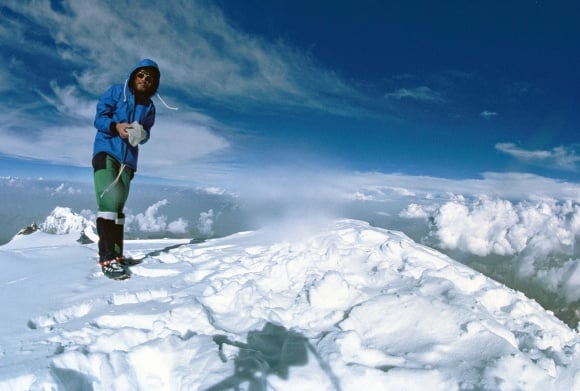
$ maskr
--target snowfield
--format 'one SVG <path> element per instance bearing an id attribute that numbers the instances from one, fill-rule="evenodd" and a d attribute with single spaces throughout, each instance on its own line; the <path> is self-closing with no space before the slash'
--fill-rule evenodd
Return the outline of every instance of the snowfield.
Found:
<path id="1" fill-rule="evenodd" d="M 402 233 L 372 227 L 361 221 L 339 220 L 301 227 L 260 230 L 192 244 L 187 240 L 127 241 L 126 255 L 145 258 L 141 264 L 132 267 L 132 279 L 120 282 L 105 279 L 96 263 L 96 244 L 79 244 L 79 232 L 57 235 L 39 232 L 17 237 L 0 248 L 0 301 L 3 309 L 0 324 L 0 390 L 404 390 L 580 390 L 580 335 L 532 300 L 427 247 L 417 244 Z"/>

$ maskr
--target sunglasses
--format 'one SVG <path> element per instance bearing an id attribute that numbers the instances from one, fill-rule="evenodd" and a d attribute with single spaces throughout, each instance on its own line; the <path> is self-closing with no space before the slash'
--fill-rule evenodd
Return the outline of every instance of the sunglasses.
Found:
<path id="1" fill-rule="evenodd" d="M 136 77 L 140 79 L 144 79 L 146 81 L 153 82 L 154 78 L 155 80 L 154 76 L 145 71 L 142 70 L 136 73 Z"/>

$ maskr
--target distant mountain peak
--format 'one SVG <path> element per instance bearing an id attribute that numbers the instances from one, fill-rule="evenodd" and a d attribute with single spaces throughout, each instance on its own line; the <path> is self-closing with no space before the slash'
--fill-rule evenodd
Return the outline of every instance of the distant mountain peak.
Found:
<path id="1" fill-rule="evenodd" d="M 43 232 L 53 234 L 62 235 L 77 232 L 81 233 L 90 223 L 86 218 L 71 211 L 71 209 L 67 207 L 56 207 L 52 212 L 38 228 Z"/>
<path id="2" fill-rule="evenodd" d="M 91 221 L 80 215 L 75 213 L 68 207 L 56 207 L 40 226 L 34 222 L 29 226 L 22 228 L 16 235 L 28 235 L 38 231 L 50 234 L 61 235 L 65 235 L 73 233 L 79 233 L 79 238 L 77 241 L 82 244 L 86 244 L 93 243 L 98 241 L 95 224 Z"/>

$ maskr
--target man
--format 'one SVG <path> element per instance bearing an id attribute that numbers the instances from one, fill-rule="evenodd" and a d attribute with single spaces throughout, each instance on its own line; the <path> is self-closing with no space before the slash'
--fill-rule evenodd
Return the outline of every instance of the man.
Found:
<path id="1" fill-rule="evenodd" d="M 127 262 L 123 255 L 124 225 L 124 216 L 123 211 L 129 192 L 131 181 L 137 168 L 139 145 L 148 141 L 151 129 L 154 124 L 156 110 L 151 98 L 158 90 L 160 79 L 160 72 L 157 64 L 149 59 L 144 59 L 133 68 L 124 84 L 113 85 L 103 95 L 97 104 L 94 125 L 97 130 L 95 138 L 92 163 L 94 170 L 94 182 L 98 208 L 97 223 L 99 263 L 105 276 L 115 279 L 124 279 L 130 276 L 123 264 Z"/>

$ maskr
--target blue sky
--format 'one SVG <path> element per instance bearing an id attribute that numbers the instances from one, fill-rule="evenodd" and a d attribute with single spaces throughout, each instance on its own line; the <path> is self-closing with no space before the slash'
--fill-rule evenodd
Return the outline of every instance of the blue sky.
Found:
<path id="1" fill-rule="evenodd" d="M 222 186 L 282 173 L 337 172 L 377 173 L 457 179 L 479 178 L 486 173 L 524 173 L 577 182 L 580 61 L 580 7 L 565 1 L 307 1 L 149 1 L 146 6 L 136 1 L 41 1 L 33 3 L 7 0 L 0 7 L 3 22 L 0 28 L 0 95 L 3 105 L 0 121 L 0 175 L 90 178 L 89 168 L 94 130 L 92 123 L 96 101 L 109 84 L 123 82 L 128 70 L 141 58 L 148 57 L 158 61 L 162 74 L 160 94 L 180 111 L 168 111 L 157 99 L 158 115 L 150 143 L 142 147 L 139 172 L 142 176 Z"/>

